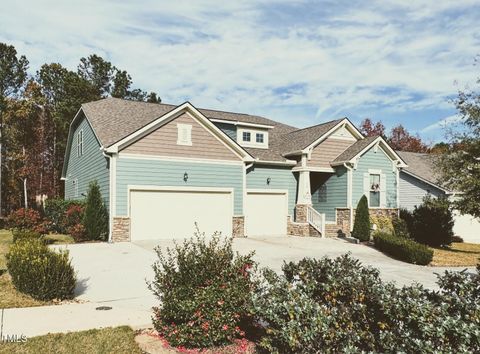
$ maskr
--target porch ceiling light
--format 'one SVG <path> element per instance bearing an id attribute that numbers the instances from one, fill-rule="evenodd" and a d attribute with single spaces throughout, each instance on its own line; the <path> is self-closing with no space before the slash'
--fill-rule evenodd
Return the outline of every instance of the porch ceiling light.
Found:
<path id="1" fill-rule="evenodd" d="M 184 183 L 185 182 L 187 182 L 188 178 L 189 177 L 187 172 L 185 172 L 183 176 Z"/>

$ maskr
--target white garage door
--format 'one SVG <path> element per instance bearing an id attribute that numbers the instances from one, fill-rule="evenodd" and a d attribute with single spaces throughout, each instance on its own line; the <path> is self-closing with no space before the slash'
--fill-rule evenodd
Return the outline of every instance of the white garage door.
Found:
<path id="1" fill-rule="evenodd" d="M 456 209 L 453 213 L 454 215 L 454 221 L 455 223 L 453 229 L 454 234 L 460 236 L 465 242 L 474 243 L 480 243 L 480 221 L 472 216 L 467 214 L 468 215 L 461 215 Z"/>
<path id="2" fill-rule="evenodd" d="M 132 190 L 130 196 L 131 240 L 166 239 L 175 239 L 190 238 L 193 234 L 196 221 L 201 232 L 205 232 L 206 236 L 212 235 L 216 231 L 220 231 L 224 235 L 230 236 L 232 232 L 232 225 L 233 205 L 231 192 L 179 190 L 164 190 L 154 191 Z"/>
<path id="3" fill-rule="evenodd" d="M 248 236 L 267 236 L 286 235 L 287 231 L 287 196 L 286 192 L 274 193 L 247 191 L 245 219 L 246 227 L 246 232 Z"/>

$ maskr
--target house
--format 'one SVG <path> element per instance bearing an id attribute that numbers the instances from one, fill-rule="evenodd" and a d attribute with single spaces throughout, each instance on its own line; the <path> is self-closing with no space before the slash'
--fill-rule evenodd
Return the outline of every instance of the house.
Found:
<path id="1" fill-rule="evenodd" d="M 412 211 L 415 206 L 421 205 L 425 196 L 429 195 L 435 198 L 443 197 L 451 200 L 455 199 L 457 193 L 442 186 L 438 179 L 439 176 L 436 173 L 434 157 L 430 154 L 397 151 L 397 154 L 409 165 L 400 171 L 400 207 Z M 463 238 L 465 242 L 480 243 L 480 220 L 477 219 L 470 215 L 463 215 L 454 209 L 454 234 Z"/>
<path id="2" fill-rule="evenodd" d="M 195 221 L 206 235 L 216 231 L 235 236 L 267 236 L 271 235 L 332 236 L 347 234 L 352 230 L 354 209 L 363 194 L 368 196 L 371 214 L 397 215 L 399 203 L 399 173 L 406 165 L 399 155 L 380 137 L 365 138 L 347 118 L 340 119 L 302 129 L 297 128 L 258 116 L 196 108 L 189 102 L 180 105 L 156 104 L 110 98 L 83 104 L 71 123 L 62 177 L 65 183 L 65 199 L 83 198 L 90 181 L 97 180 L 109 211 L 111 241 L 174 238 L 181 238 L 192 235 Z"/>

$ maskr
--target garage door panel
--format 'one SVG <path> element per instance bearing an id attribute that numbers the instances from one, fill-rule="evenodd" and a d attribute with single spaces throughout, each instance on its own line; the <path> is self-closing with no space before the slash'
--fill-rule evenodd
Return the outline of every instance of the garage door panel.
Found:
<path id="1" fill-rule="evenodd" d="M 287 231 L 287 197 L 286 193 L 267 193 L 247 192 L 246 207 L 245 216 L 246 214 L 246 231 L 248 236 L 270 236 L 285 235 Z"/>
<path id="2" fill-rule="evenodd" d="M 208 236 L 219 230 L 223 235 L 230 235 L 232 228 L 232 193 L 213 192 L 175 191 L 131 191 L 130 198 L 131 228 L 131 240 L 160 239 L 177 239 L 188 238 L 193 235 L 195 228 L 194 224 L 197 223 L 200 230 Z"/>

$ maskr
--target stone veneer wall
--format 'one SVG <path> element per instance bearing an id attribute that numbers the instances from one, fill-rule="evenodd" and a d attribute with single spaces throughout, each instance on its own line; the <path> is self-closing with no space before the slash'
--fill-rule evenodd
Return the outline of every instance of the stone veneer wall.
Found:
<path id="1" fill-rule="evenodd" d="M 336 218 L 337 220 L 336 225 L 327 225 L 327 229 L 326 234 L 330 237 L 335 237 L 339 235 L 350 235 L 350 209 L 346 208 L 336 208 Z M 369 209 L 370 216 L 386 216 L 391 218 L 399 216 L 399 209 L 395 208 L 384 208 L 380 209 Z M 353 221 L 355 218 L 356 209 L 353 209 Z"/>
<path id="2" fill-rule="evenodd" d="M 307 215 L 308 205 L 306 204 L 297 204 L 295 207 L 295 222 L 298 223 L 306 223 L 307 221 Z"/>
<path id="3" fill-rule="evenodd" d="M 238 217 L 233 217 L 233 221 L 232 223 L 233 227 L 232 234 L 233 237 L 245 237 L 245 226 L 244 228 L 245 217 L 243 216 L 236 216 Z"/>
<path id="4" fill-rule="evenodd" d="M 112 241 L 115 242 L 121 242 L 130 241 L 130 218 L 126 217 L 114 217 L 113 220 Z"/>
<path id="5" fill-rule="evenodd" d="M 311 237 L 321 237 L 321 234 L 307 222 L 293 222 L 290 217 L 288 217 L 287 222 L 287 234 L 292 236 Z"/>

